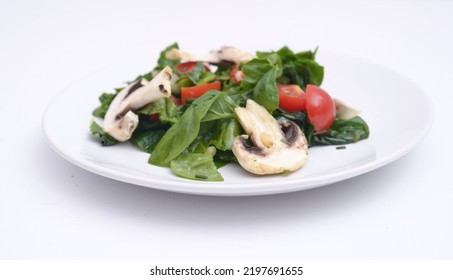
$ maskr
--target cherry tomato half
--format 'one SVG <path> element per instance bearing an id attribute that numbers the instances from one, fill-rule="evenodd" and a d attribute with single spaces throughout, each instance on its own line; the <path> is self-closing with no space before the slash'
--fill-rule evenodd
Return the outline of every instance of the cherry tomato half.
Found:
<path id="1" fill-rule="evenodd" d="M 279 95 L 279 107 L 288 112 L 302 111 L 306 109 L 306 97 L 304 92 L 299 85 L 278 85 L 277 87 Z"/>
<path id="2" fill-rule="evenodd" d="M 333 100 L 327 92 L 315 85 L 307 85 L 305 95 L 306 93 L 306 104 L 307 112 L 310 123 L 312 123 L 316 132 L 320 132 L 327 131 L 335 120 L 336 113 L 335 104 Z"/>
<path id="3" fill-rule="evenodd" d="M 197 66 L 197 62 L 185 62 L 177 65 L 175 67 L 180 74 L 185 74 L 193 71 Z M 205 64 L 204 63 L 205 70 L 209 72 L 210 72 L 210 68 Z"/>
<path id="4" fill-rule="evenodd" d="M 197 98 L 201 96 L 205 93 L 210 90 L 220 90 L 221 88 L 221 82 L 219 81 L 213 81 L 215 82 L 199 85 L 198 85 L 191 87 L 182 87 L 181 90 L 181 100 L 182 104 L 186 104 L 187 100 L 191 98 Z"/>

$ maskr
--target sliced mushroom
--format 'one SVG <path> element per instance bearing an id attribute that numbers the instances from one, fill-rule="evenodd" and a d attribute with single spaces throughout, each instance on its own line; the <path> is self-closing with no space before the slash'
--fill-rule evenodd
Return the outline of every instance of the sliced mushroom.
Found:
<path id="1" fill-rule="evenodd" d="M 169 59 L 188 61 L 193 61 L 208 62 L 214 64 L 219 64 L 223 62 L 231 62 L 237 64 L 242 62 L 246 62 L 254 58 L 252 54 L 245 52 L 234 47 L 224 46 L 219 50 L 214 50 L 204 55 L 199 55 L 181 51 L 178 49 L 174 48 L 167 52 L 166 53 L 166 57 Z"/>
<path id="2" fill-rule="evenodd" d="M 348 105 L 342 101 L 338 99 L 334 98 L 334 101 L 336 109 L 336 117 L 346 120 L 351 119 L 359 115 L 360 113 L 360 111 Z"/>
<path id="3" fill-rule="evenodd" d="M 138 116 L 133 112 L 136 110 L 150 103 L 155 100 L 171 96 L 171 87 L 170 82 L 172 74 L 172 70 L 170 67 L 166 67 L 161 71 L 150 81 L 144 79 L 130 84 L 117 94 L 117 95 L 110 105 L 108 110 L 105 115 L 103 127 L 104 131 L 119 141 L 127 141 L 131 136 L 138 124 Z"/>
<path id="4" fill-rule="evenodd" d="M 295 171 L 303 166 L 308 156 L 308 146 L 305 136 L 299 127 L 293 122 L 286 120 L 278 123 L 273 116 L 269 114 L 265 108 L 249 98 L 245 108 L 239 107 L 235 109 L 236 114 L 240 123 L 247 135 L 243 135 L 236 137 L 233 143 L 232 150 L 238 161 L 243 168 L 252 173 L 260 175 L 269 174 L 274 174 Z M 247 139 L 251 139 L 252 145 L 248 143 Z"/>
<path id="5" fill-rule="evenodd" d="M 245 52 L 237 48 L 229 46 L 223 46 L 217 53 L 220 59 L 220 60 L 225 61 L 233 62 L 237 64 L 238 64 L 242 62 L 246 62 L 251 60 L 256 57 L 255 56 L 247 52 Z"/>

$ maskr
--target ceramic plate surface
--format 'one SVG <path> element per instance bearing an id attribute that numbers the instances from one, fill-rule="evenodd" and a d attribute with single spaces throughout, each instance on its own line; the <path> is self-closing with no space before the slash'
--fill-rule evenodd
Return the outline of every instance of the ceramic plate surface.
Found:
<path id="1" fill-rule="evenodd" d="M 89 128 L 93 110 L 98 104 L 97 98 L 102 93 L 122 85 L 124 81 L 135 78 L 138 74 L 147 72 L 154 67 L 154 63 L 138 59 L 109 68 L 89 76 L 66 89 L 53 100 L 43 116 L 43 129 L 48 142 L 55 151 L 69 161 L 85 169 L 100 175 L 125 182 L 168 191 L 206 195 L 257 195 L 281 193 L 308 189 L 333 183 L 353 177 L 378 168 L 402 156 L 412 149 L 427 133 L 432 125 L 434 113 L 431 101 L 417 86 L 402 76 L 386 68 L 367 61 L 350 56 L 328 52 L 319 52 L 316 60 L 325 67 L 325 77 L 322 87 L 333 96 L 361 110 L 361 115 L 367 122 L 371 131 L 369 139 L 352 144 L 340 150 L 333 146 L 310 148 L 308 160 L 303 168 L 289 175 L 257 176 L 248 173 L 236 164 L 227 165 L 219 170 L 225 180 L 224 182 L 204 182 L 188 180 L 175 176 L 169 168 L 158 167 L 147 164 L 148 155 L 129 143 L 125 143 L 109 147 L 103 147 L 90 135 Z"/>

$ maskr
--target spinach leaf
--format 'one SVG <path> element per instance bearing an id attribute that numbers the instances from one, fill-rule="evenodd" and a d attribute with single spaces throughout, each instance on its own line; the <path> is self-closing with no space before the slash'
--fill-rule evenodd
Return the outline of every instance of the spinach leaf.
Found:
<path id="1" fill-rule="evenodd" d="M 287 112 L 281 109 L 279 109 L 275 111 L 273 115 L 275 119 L 284 118 L 294 122 L 304 131 L 306 126 L 309 124 L 308 117 L 306 111 Z"/>
<path id="2" fill-rule="evenodd" d="M 294 56 L 298 59 L 304 59 L 315 60 L 316 54 L 318 50 L 318 46 L 314 51 L 305 51 L 297 53 Z"/>
<path id="3" fill-rule="evenodd" d="M 312 60 L 304 59 L 300 59 L 298 60 L 289 62 L 283 65 L 283 72 L 282 76 L 277 81 L 282 84 L 298 84 L 301 88 L 305 90 L 307 84 L 311 84 L 320 85 L 322 82 L 324 74 L 324 68 L 316 62 Z"/>
<path id="4" fill-rule="evenodd" d="M 148 130 L 137 134 L 133 134 L 131 140 L 143 151 L 148 153 L 152 153 L 160 140 L 162 138 L 166 131 L 166 129 L 158 129 L 154 130 Z"/>
<path id="5" fill-rule="evenodd" d="M 199 133 L 195 139 L 184 152 L 195 153 L 206 153 L 208 150 L 208 148 L 214 146 L 217 150 L 216 154 L 220 151 L 227 151 L 231 150 L 234 139 L 237 136 L 242 132 L 241 126 L 237 120 L 233 118 L 227 118 L 206 122 L 201 122 Z"/>
<path id="6" fill-rule="evenodd" d="M 234 66 L 235 65 L 219 65 L 216 70 L 215 72 L 216 78 L 216 80 L 223 81 L 229 81 L 231 78 L 230 74 Z"/>
<path id="7" fill-rule="evenodd" d="M 177 84 L 180 87 L 191 87 L 195 85 L 200 85 L 208 83 L 213 81 L 216 80 L 216 74 L 206 70 L 204 63 L 200 62 L 197 62 L 197 64 L 195 68 L 194 68 L 189 72 L 184 73 L 180 73 L 177 69 L 175 70 L 178 74 L 180 78 L 178 79 Z"/>
<path id="8" fill-rule="evenodd" d="M 279 54 L 274 52 L 257 52 L 257 57 L 260 58 L 264 58 L 266 59 L 274 65 L 276 66 L 276 76 L 277 78 L 281 76 L 282 72 L 282 68 L 283 62 Z"/>
<path id="9" fill-rule="evenodd" d="M 279 103 L 278 92 L 276 84 L 276 73 L 274 69 L 271 69 L 261 78 L 255 87 L 253 91 L 253 99 L 258 103 L 265 107 L 267 111 L 272 112 L 279 107 Z"/>
<path id="10" fill-rule="evenodd" d="M 117 140 L 116 140 L 105 132 L 102 128 L 102 127 L 97 124 L 94 120 L 92 120 L 90 126 L 90 130 L 93 136 L 98 136 L 98 139 L 102 146 L 108 146 L 113 145 L 117 143 Z"/>
<path id="11" fill-rule="evenodd" d="M 179 118 L 179 113 L 178 108 L 170 98 L 161 98 L 150 103 L 138 111 L 136 112 L 139 114 L 146 115 L 159 114 L 159 120 L 163 123 L 168 123 L 172 124 L 176 122 Z"/>
<path id="12" fill-rule="evenodd" d="M 184 152 L 185 154 L 186 152 L 193 153 L 206 153 L 208 149 L 208 147 L 213 144 L 212 143 L 216 135 L 216 129 L 217 121 L 212 121 L 208 122 L 201 122 L 200 125 L 200 129 L 198 134 L 194 140 L 187 148 Z"/>
<path id="13" fill-rule="evenodd" d="M 217 79 L 216 76 L 217 75 L 211 72 L 205 71 L 201 73 L 199 79 L 196 83 L 198 85 L 200 85 L 212 82 Z"/>
<path id="14" fill-rule="evenodd" d="M 180 63 L 180 60 L 174 60 L 166 58 L 166 52 L 174 48 L 179 49 L 179 47 L 177 43 L 173 43 L 173 44 L 167 47 L 162 51 L 161 50 L 159 58 L 157 62 L 157 67 L 156 65 L 155 70 L 161 70 L 165 68 L 166 66 L 170 66 L 173 70 L 174 69 L 176 65 Z"/>
<path id="15" fill-rule="evenodd" d="M 218 94 L 222 95 L 215 101 L 207 112 L 205 116 L 203 117 L 202 122 L 205 122 L 219 119 L 228 118 L 234 118 L 235 114 L 234 113 L 234 108 L 237 106 L 235 102 L 226 94 L 222 92 Z"/>
<path id="16" fill-rule="evenodd" d="M 271 112 L 278 108 L 278 93 L 276 85 L 276 78 L 278 65 L 273 64 L 282 61 L 276 56 L 270 55 L 263 55 L 263 58 L 257 58 L 243 64 L 241 68 L 244 74 L 244 79 L 239 87 L 231 87 L 226 91 L 239 106 L 245 106 L 246 100 L 252 98 L 258 103 L 264 106 L 267 110 Z"/>
<path id="17" fill-rule="evenodd" d="M 97 117 L 104 118 L 107 111 L 111 103 L 116 96 L 118 92 L 122 90 L 122 88 L 118 88 L 120 89 L 116 89 L 116 93 L 104 93 L 98 98 L 101 104 L 101 105 L 94 110 L 92 114 Z"/>
<path id="18" fill-rule="evenodd" d="M 252 87 L 256 85 L 262 78 L 262 77 L 272 69 L 274 68 L 274 65 L 266 58 L 267 59 L 262 58 L 258 58 L 250 61 L 242 65 L 242 70 L 244 74 L 244 78 L 243 82 L 241 86 L 248 86 Z"/>
<path id="19" fill-rule="evenodd" d="M 358 116 L 349 120 L 335 119 L 335 120 L 331 127 L 325 135 L 318 135 L 313 132 L 313 126 L 306 128 L 306 135 L 309 145 L 309 146 L 324 145 L 341 145 L 345 144 L 354 143 L 360 140 L 367 139 L 369 136 L 369 128 L 365 121 Z"/>
<path id="20" fill-rule="evenodd" d="M 232 151 L 232 150 L 223 151 L 219 150 L 218 150 L 214 156 L 214 163 L 218 169 L 219 168 L 222 167 L 232 162 L 237 162 L 237 159 Z"/>
<path id="21" fill-rule="evenodd" d="M 223 119 L 201 123 L 199 132 L 197 136 L 194 140 L 189 146 L 183 153 L 189 152 L 190 153 L 207 153 L 209 147 L 215 146 L 216 150 L 216 154 L 222 151 L 231 151 L 233 141 L 235 137 L 239 135 L 242 130 L 240 125 L 236 119 L 228 118 Z"/>
<path id="22" fill-rule="evenodd" d="M 216 126 L 216 135 L 212 142 L 213 145 L 219 150 L 226 151 L 231 149 L 234 140 L 236 136 L 240 135 L 242 129 L 238 121 L 234 118 L 232 119 L 225 119 L 219 120 Z"/>
<path id="23" fill-rule="evenodd" d="M 272 62 L 277 68 L 276 76 L 278 84 L 297 84 L 305 89 L 307 84 L 311 84 L 320 85 L 322 82 L 324 74 L 324 68 L 315 61 L 317 49 L 314 52 L 310 51 L 295 53 L 286 46 L 275 52 L 258 52 L 257 55 L 260 59 L 265 58 Z"/>
<path id="24" fill-rule="evenodd" d="M 237 86 L 235 87 L 230 87 L 226 92 L 229 97 L 239 106 L 241 107 L 245 107 L 246 103 L 247 100 L 252 98 L 253 92 L 253 88 L 244 89 Z"/>
<path id="25" fill-rule="evenodd" d="M 204 72 L 206 72 L 204 65 L 202 62 L 197 62 L 197 66 L 191 71 L 186 73 L 180 74 L 181 79 L 186 78 L 187 78 L 193 82 L 193 84 L 196 84 L 200 79 L 201 74 Z"/>
<path id="26" fill-rule="evenodd" d="M 284 46 L 276 52 L 281 58 L 283 63 L 286 63 L 292 61 L 296 59 L 293 51 L 286 46 Z"/>
<path id="27" fill-rule="evenodd" d="M 139 115 L 139 121 L 137 127 L 133 133 L 132 138 L 135 134 L 139 135 L 138 134 L 145 132 L 149 130 L 157 130 L 162 129 L 167 130 L 172 126 L 168 123 L 163 123 L 159 121 L 155 122 L 150 120 L 150 117 L 146 115 Z"/>
<path id="28" fill-rule="evenodd" d="M 207 113 L 215 101 L 222 97 L 225 97 L 225 93 L 213 90 L 206 93 L 194 101 L 190 107 L 188 107 L 181 117 L 165 134 L 150 157 L 148 163 L 161 166 L 168 166 L 171 160 L 172 160 L 182 153 L 196 138 L 200 129 L 200 124 L 203 118 Z"/>
<path id="29" fill-rule="evenodd" d="M 170 167 L 175 174 L 181 177 L 189 179 L 207 181 L 223 181 L 222 175 L 218 172 L 211 155 L 195 153 L 188 153 L 180 155 L 171 161 Z"/>

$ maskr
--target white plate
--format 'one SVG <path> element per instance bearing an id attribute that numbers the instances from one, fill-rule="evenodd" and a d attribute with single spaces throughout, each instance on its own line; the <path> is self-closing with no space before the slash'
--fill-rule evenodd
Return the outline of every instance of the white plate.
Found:
<path id="1" fill-rule="evenodd" d="M 43 120 L 44 133 L 53 149 L 67 160 L 89 171 L 117 180 L 158 189 L 177 192 L 207 195 L 236 195 L 240 196 L 282 193 L 308 189 L 333 183 L 359 175 L 382 166 L 402 156 L 415 146 L 429 130 L 433 121 L 433 106 L 428 97 L 410 81 L 388 69 L 354 57 L 327 52 L 320 52 L 317 59 L 326 68 L 323 87 L 332 95 L 362 110 L 362 116 L 368 123 L 371 133 L 369 139 L 348 145 L 346 149 L 339 150 L 332 146 L 310 148 L 308 160 L 303 168 L 289 175 L 259 176 L 251 175 L 233 163 L 220 169 L 225 182 L 204 182 L 188 180 L 175 176 L 169 168 L 158 167 L 147 164 L 148 155 L 128 143 L 107 147 L 103 147 L 91 137 L 89 130 L 92 110 L 98 105 L 97 98 L 101 93 L 122 85 L 123 81 L 135 78 L 138 74 L 147 72 L 154 64 L 141 60 L 134 60 L 90 76 L 68 88 L 54 99 L 45 113 Z"/>

